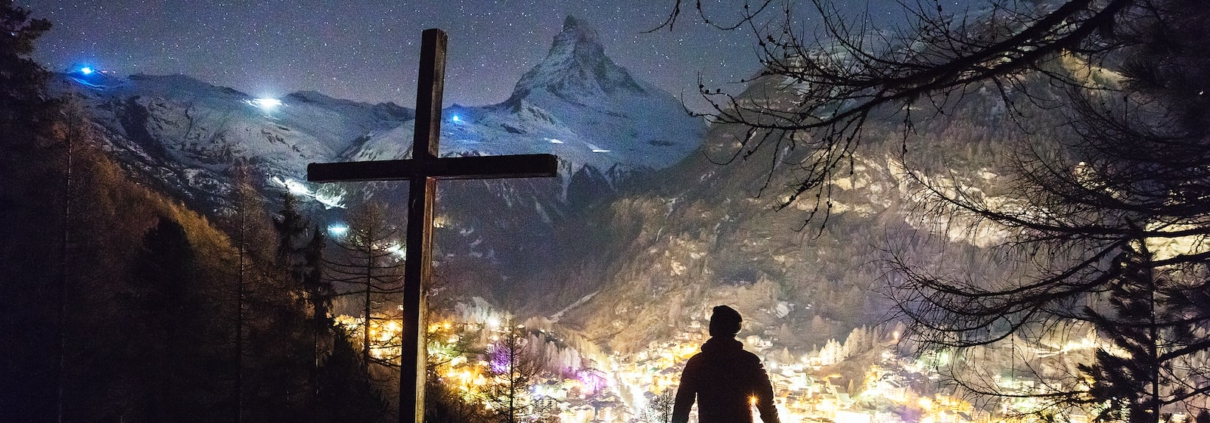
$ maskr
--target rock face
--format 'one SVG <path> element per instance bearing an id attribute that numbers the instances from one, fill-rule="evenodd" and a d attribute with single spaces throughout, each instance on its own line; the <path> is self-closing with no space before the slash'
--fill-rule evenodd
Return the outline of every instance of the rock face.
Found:
<path id="1" fill-rule="evenodd" d="M 911 139 L 912 153 L 904 156 L 895 118 L 877 119 L 867 125 L 862 151 L 833 178 L 819 204 L 821 211 L 809 226 L 802 225 L 814 203 L 812 195 L 782 210 L 774 208 L 795 183 L 794 169 L 814 153 L 806 148 L 766 146 L 748 159 L 721 166 L 714 163 L 730 157 L 750 135 L 742 127 L 718 125 L 711 128 L 699 152 L 648 179 L 613 202 L 596 207 L 584 221 L 609 222 L 608 231 L 587 226 L 563 226 L 561 236 L 582 239 L 582 247 L 546 277 L 563 286 L 561 303 L 577 305 L 558 314 L 559 323 L 582 329 L 586 336 L 624 354 L 705 326 L 713 305 L 731 304 L 744 314 L 745 328 L 740 337 L 755 335 L 778 350 L 807 351 L 832 339 L 844 339 L 854 328 L 883 322 L 892 308 L 883 283 L 887 282 L 889 253 L 903 254 L 920 266 L 935 269 L 942 266 L 979 271 L 987 268 L 979 255 L 983 247 L 1002 241 L 1004 234 L 973 226 L 970 222 L 927 214 L 927 201 L 913 176 L 971 187 L 993 198 L 1003 141 L 1014 131 L 1000 127 L 1003 116 L 987 113 L 998 99 L 993 94 L 970 97 L 961 113 L 916 123 L 931 139 Z M 777 104 L 787 82 L 764 77 L 751 84 L 740 100 L 761 96 L 762 104 Z M 946 249 L 947 255 L 928 255 L 933 247 Z M 824 211 L 830 211 L 822 228 Z"/>
<path id="2" fill-rule="evenodd" d="M 624 165 L 634 168 L 661 169 L 676 163 L 697 148 L 705 129 L 699 120 L 687 117 L 679 100 L 661 89 L 633 77 L 606 55 L 595 30 L 582 20 L 569 16 L 565 21 L 562 32 L 556 36 L 546 58 L 521 77 L 510 98 L 500 106 L 516 110 L 536 107 L 548 113 L 574 131 L 587 148 L 598 157 L 626 157 Z M 610 168 L 598 159 L 583 159 L 603 171 Z"/>
<path id="3" fill-rule="evenodd" d="M 556 36 L 545 60 L 523 75 L 514 90 L 513 98 L 524 98 L 536 91 L 545 91 L 569 102 L 592 102 L 595 98 L 607 97 L 625 92 L 641 95 L 648 93 L 625 69 L 617 65 L 605 55 L 603 46 L 599 42 L 597 32 L 582 20 L 570 16 L 565 19 L 562 32 Z"/>

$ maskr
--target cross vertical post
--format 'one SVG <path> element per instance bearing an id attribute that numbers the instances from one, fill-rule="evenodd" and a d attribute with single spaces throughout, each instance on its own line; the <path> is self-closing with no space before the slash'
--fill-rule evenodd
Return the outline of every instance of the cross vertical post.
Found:
<path id="1" fill-rule="evenodd" d="M 548 154 L 439 158 L 439 143 L 447 37 L 439 28 L 423 31 L 416 106 L 415 129 L 411 159 L 344 163 L 310 163 L 307 169 L 309 182 L 371 181 L 376 180 L 409 180 L 409 189 L 403 300 L 403 330 L 401 336 L 401 372 L 399 384 L 399 422 L 404 423 L 418 423 L 423 421 L 426 360 L 424 288 L 430 279 L 432 255 L 432 226 L 437 179 L 482 179 L 548 177 L 557 176 L 558 157 Z"/>
<path id="2" fill-rule="evenodd" d="M 436 195 L 436 179 L 428 176 L 411 178 L 409 186 L 408 213 L 406 234 L 405 277 L 403 300 L 403 331 L 401 335 L 401 364 L 399 422 L 409 422 L 404 418 L 409 410 L 415 410 L 411 422 L 423 422 L 424 389 L 427 351 L 425 339 L 423 284 L 430 280 L 433 208 L 433 202 Z M 435 161 L 438 157 L 447 41 L 447 35 L 439 29 L 428 29 L 423 32 L 417 91 L 415 129 L 413 138 L 412 159 L 419 162 Z"/>

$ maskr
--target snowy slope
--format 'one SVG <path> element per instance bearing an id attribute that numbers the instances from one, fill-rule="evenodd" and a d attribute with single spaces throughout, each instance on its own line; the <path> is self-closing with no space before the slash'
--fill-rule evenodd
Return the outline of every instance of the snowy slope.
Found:
<path id="1" fill-rule="evenodd" d="M 213 86 L 182 75 L 162 76 L 133 75 L 127 78 L 117 78 L 97 73 L 87 75 L 77 74 L 61 75 L 55 89 L 72 94 L 106 133 L 113 149 L 129 164 L 138 168 L 166 188 L 202 205 L 221 207 L 223 196 L 229 187 L 231 166 L 240 161 L 249 163 L 264 182 L 304 179 L 306 163 L 332 160 L 342 151 L 359 141 L 393 129 L 414 116 L 412 111 L 389 103 L 374 105 L 334 99 L 311 92 L 289 94 L 276 107 L 261 107 L 253 96 L 228 88 Z"/>
<path id="2" fill-rule="evenodd" d="M 409 157 L 415 112 L 391 103 L 373 105 L 331 98 L 315 92 L 292 93 L 266 106 L 250 95 L 178 75 L 118 78 L 99 73 L 61 75 L 57 89 L 76 95 L 108 134 L 115 149 L 167 188 L 204 204 L 220 206 L 229 184 L 229 168 L 238 161 L 248 162 L 263 180 L 305 195 L 322 187 L 304 182 L 306 164 L 315 162 L 383 160 Z M 688 116 L 675 97 L 635 78 L 607 57 L 595 31 L 582 21 L 569 17 L 546 58 L 521 78 L 510 98 L 501 104 L 481 107 L 452 106 L 443 111 L 441 155 L 486 155 L 553 153 L 561 158 L 559 202 L 569 196 L 590 197 L 595 190 L 611 191 L 628 178 L 672 165 L 696 149 L 706 130 L 703 121 Z M 575 185 L 589 192 L 568 194 L 568 187 Z M 341 202 L 335 197 L 321 197 L 331 206 Z M 583 179 L 572 183 L 576 174 Z"/>
<path id="3" fill-rule="evenodd" d="M 535 107 L 548 112 L 577 134 L 586 149 L 606 156 L 623 157 L 632 165 L 660 169 L 675 164 L 696 149 L 705 132 L 702 121 L 687 115 L 678 99 L 651 84 L 636 79 L 606 56 L 595 30 L 586 23 L 573 17 L 568 17 L 560 34 L 556 37 L 546 58 L 521 78 L 510 99 L 501 105 L 520 113 L 529 107 Z"/>
<path id="4" fill-rule="evenodd" d="M 441 151 L 447 155 L 490 155 L 536 153 L 551 153 L 559 156 L 568 172 L 560 172 L 566 179 L 587 165 L 606 175 L 612 185 L 633 173 L 662 169 L 678 162 L 697 148 L 705 132 L 705 124 L 699 119 L 688 116 L 676 98 L 650 84 L 637 80 L 606 56 L 595 31 L 582 21 L 569 16 L 561 33 L 557 35 L 546 58 L 523 76 L 509 99 L 500 104 L 483 107 L 452 106 L 443 112 Z M 392 132 L 376 138 L 346 155 L 348 160 L 377 160 L 406 157 L 411 142 L 412 124 L 406 124 Z"/>
<path id="5" fill-rule="evenodd" d="M 687 115 L 676 98 L 634 77 L 607 57 L 595 31 L 579 20 L 569 18 L 544 59 L 521 78 L 510 98 L 500 104 L 478 107 L 452 106 L 443 111 L 441 154 L 445 156 L 550 153 L 560 156 L 559 177 L 503 181 L 460 181 L 443 183 L 439 191 L 437 232 L 440 248 L 437 258 L 446 279 L 468 287 L 466 291 L 492 297 L 485 289 L 505 293 L 551 262 L 568 246 L 552 241 L 556 227 L 581 219 L 585 210 L 614 198 L 619 185 L 635 183 L 683 159 L 699 146 L 706 129 L 704 122 Z M 182 75 L 115 77 L 105 73 L 59 75 L 54 84 L 58 93 L 75 97 L 105 137 L 105 147 L 144 184 L 179 198 L 210 217 L 220 218 L 229 211 L 236 164 L 245 163 L 267 200 L 279 201 L 282 189 L 292 191 L 319 222 L 340 222 L 347 208 L 369 199 L 382 200 L 402 210 L 407 192 L 390 183 L 311 184 L 304 180 L 308 163 L 399 159 L 410 156 L 415 111 L 389 103 L 375 105 L 331 98 L 315 92 L 299 92 L 276 99 L 261 99 L 230 88 L 218 87 Z"/>

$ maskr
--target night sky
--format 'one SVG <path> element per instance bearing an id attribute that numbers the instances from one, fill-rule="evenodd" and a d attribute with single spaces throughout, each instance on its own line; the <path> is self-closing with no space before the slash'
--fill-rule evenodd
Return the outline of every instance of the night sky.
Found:
<path id="1" fill-rule="evenodd" d="M 442 27 L 450 36 L 445 104 L 484 105 L 505 100 L 521 75 L 543 58 L 567 15 L 588 20 L 599 32 L 607 54 L 636 77 L 653 83 L 676 95 L 695 97 L 699 73 L 709 86 L 738 89 L 734 82 L 751 75 L 758 67 L 750 31 L 718 31 L 687 15 L 673 30 L 644 34 L 666 19 L 672 0 L 460 0 L 438 1 L 374 0 L 279 0 L 255 1 L 148 0 L 26 0 L 17 2 L 33 9 L 35 17 L 50 19 L 55 27 L 41 39 L 35 57 L 51 70 L 61 71 L 85 65 L 122 74 L 185 74 L 213 84 L 232 87 L 256 96 L 280 96 L 294 91 L 313 90 L 338 98 L 370 102 L 392 101 L 409 107 L 413 106 L 420 34 L 424 28 Z M 894 0 L 873 0 L 872 4 L 849 2 L 842 6 L 851 11 L 869 10 L 874 17 L 894 16 Z M 740 1 L 709 0 L 702 3 L 730 19 Z"/>

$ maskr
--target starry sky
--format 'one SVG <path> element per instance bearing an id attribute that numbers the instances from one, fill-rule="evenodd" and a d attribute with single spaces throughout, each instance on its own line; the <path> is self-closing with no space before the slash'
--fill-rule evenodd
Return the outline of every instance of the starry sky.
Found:
<path id="1" fill-rule="evenodd" d="M 18 0 L 38 17 L 49 19 L 55 27 L 40 40 L 34 57 L 51 70 L 63 71 L 85 65 L 120 74 L 185 74 L 216 85 L 232 87 L 255 96 L 275 97 L 302 90 L 314 90 L 334 97 L 374 103 L 390 101 L 412 108 L 421 30 L 437 26 L 449 34 L 445 104 L 492 105 L 507 98 L 519 77 L 544 57 L 567 15 L 584 19 L 597 29 L 608 56 L 635 75 L 693 103 L 699 74 L 708 86 L 739 90 L 738 82 L 758 69 L 751 31 L 719 31 L 687 15 L 671 30 L 644 33 L 665 20 L 673 0 L 457 0 L 435 1 L 393 0 Z M 853 0 L 841 6 L 847 12 L 869 12 L 876 20 L 895 17 L 896 0 Z M 706 0 L 702 4 L 721 18 L 736 16 L 742 1 Z"/>

